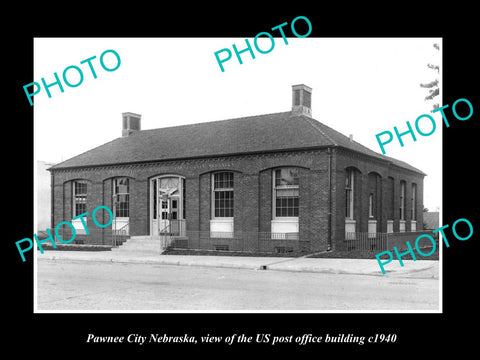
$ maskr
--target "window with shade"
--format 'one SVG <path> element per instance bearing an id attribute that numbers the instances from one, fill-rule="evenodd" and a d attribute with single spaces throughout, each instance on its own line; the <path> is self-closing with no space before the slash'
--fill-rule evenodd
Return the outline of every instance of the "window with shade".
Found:
<path id="1" fill-rule="evenodd" d="M 114 197 L 115 217 L 129 217 L 129 178 L 115 178 L 114 181 Z"/>
<path id="2" fill-rule="evenodd" d="M 399 209 L 400 215 L 400 220 L 405 220 L 405 209 L 406 201 L 405 196 L 406 186 L 406 182 L 402 180 L 403 181 L 400 181 L 400 205 Z"/>
<path id="3" fill-rule="evenodd" d="M 416 208 L 417 210 L 417 185 L 414 183 L 412 183 L 412 187 L 411 210 L 411 220 L 416 221 L 417 213 Z"/>
<path id="4" fill-rule="evenodd" d="M 282 168 L 274 170 L 273 189 L 275 202 L 274 213 L 274 218 L 293 217 L 299 217 L 299 173 L 298 168 Z"/>
<path id="5" fill-rule="evenodd" d="M 345 207 L 346 211 L 345 215 L 347 219 L 353 219 L 354 217 L 354 173 L 353 169 L 346 169 L 345 184 L 345 193 L 346 205 Z"/>
<path id="6" fill-rule="evenodd" d="M 234 218 L 234 176 L 233 172 L 218 172 L 213 174 L 212 198 L 213 202 L 213 218 Z"/>
<path id="7" fill-rule="evenodd" d="M 87 185 L 86 181 L 75 181 L 74 184 L 74 189 L 73 187 L 74 195 L 73 197 L 74 201 L 74 208 L 73 206 L 74 212 L 73 217 L 75 217 L 84 213 L 87 211 Z"/>

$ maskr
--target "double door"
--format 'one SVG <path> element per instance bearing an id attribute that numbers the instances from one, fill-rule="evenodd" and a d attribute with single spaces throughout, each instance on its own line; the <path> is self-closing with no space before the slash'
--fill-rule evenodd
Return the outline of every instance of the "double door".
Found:
<path id="1" fill-rule="evenodd" d="M 150 225 L 150 234 L 155 236 L 160 234 L 181 235 L 185 232 L 185 225 L 183 204 L 184 191 L 184 178 L 177 176 L 164 176 L 151 179 L 150 188 L 151 192 Z"/>
<path id="2" fill-rule="evenodd" d="M 179 196 L 160 196 L 158 205 L 159 213 L 159 221 L 158 228 L 159 234 L 167 232 L 168 233 L 175 232 L 176 228 L 179 218 Z"/>

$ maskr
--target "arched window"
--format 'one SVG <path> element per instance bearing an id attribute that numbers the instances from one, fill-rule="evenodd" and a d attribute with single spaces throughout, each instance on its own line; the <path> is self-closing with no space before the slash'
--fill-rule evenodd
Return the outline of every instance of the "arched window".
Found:
<path id="1" fill-rule="evenodd" d="M 355 198 L 354 189 L 354 169 L 350 168 L 346 169 L 345 183 L 345 187 L 346 211 L 345 215 L 347 219 L 353 220 L 354 218 L 354 196 Z"/>
<path id="2" fill-rule="evenodd" d="M 357 202 L 359 197 L 357 191 L 361 186 L 361 180 L 360 171 L 353 167 L 349 167 L 345 169 L 345 233 L 346 239 L 352 240 L 356 238 L 356 233 L 357 229 L 356 224 L 356 220 L 360 215 L 358 206 Z"/>
<path id="3" fill-rule="evenodd" d="M 272 172 L 272 208 L 271 239 L 291 239 L 298 240 L 299 232 L 299 168 L 291 167 L 276 168 Z"/>
<path id="4" fill-rule="evenodd" d="M 400 197 L 399 208 L 400 220 L 405 220 L 405 209 L 406 201 L 405 197 L 406 193 L 406 182 L 402 180 L 401 182 L 400 180 Z"/>
<path id="5" fill-rule="evenodd" d="M 129 217 L 129 179 L 125 177 L 120 178 L 114 178 L 113 191 L 115 212 L 115 217 Z"/>
<path id="6" fill-rule="evenodd" d="M 73 198 L 74 202 L 73 211 L 73 218 L 84 213 L 87 211 L 87 182 L 82 180 L 74 181 L 74 185 L 73 190 L 74 191 Z"/>
<path id="7" fill-rule="evenodd" d="M 412 187 L 411 210 L 411 219 L 412 221 L 416 221 L 417 213 L 417 185 L 414 183 L 412 183 Z"/>
<path id="8" fill-rule="evenodd" d="M 212 215 L 210 222 L 210 236 L 217 238 L 233 238 L 234 232 L 234 173 L 229 171 L 222 171 L 218 172 L 212 173 L 212 185 L 211 189 Z"/>
<path id="9" fill-rule="evenodd" d="M 275 202 L 274 215 L 274 219 L 286 217 L 299 217 L 299 185 L 298 168 L 280 168 L 273 171 L 273 190 Z"/>
<path id="10" fill-rule="evenodd" d="M 399 210 L 399 231 L 403 233 L 406 229 L 406 225 L 405 227 L 406 221 L 406 213 L 405 215 L 406 209 L 406 181 L 402 180 L 400 182 L 400 189 Z"/>
<path id="11" fill-rule="evenodd" d="M 76 180 L 72 182 L 72 224 L 75 229 L 77 234 L 86 234 L 86 231 L 83 222 L 87 223 L 88 220 L 86 216 L 81 218 L 73 219 L 78 216 L 87 212 L 87 198 L 88 182 L 85 180 Z"/>
<path id="12" fill-rule="evenodd" d="M 213 216 L 213 218 L 234 218 L 234 172 L 217 172 L 213 173 L 212 182 L 213 186 L 212 187 Z"/>
<path id="13" fill-rule="evenodd" d="M 369 196 L 369 218 L 373 219 L 375 218 L 374 203 L 374 197 L 373 193 L 370 193 Z"/>
<path id="14" fill-rule="evenodd" d="M 411 195 L 411 219 L 410 230 L 415 232 L 417 228 L 416 224 L 417 216 L 417 184 L 413 183 L 412 182 Z"/>

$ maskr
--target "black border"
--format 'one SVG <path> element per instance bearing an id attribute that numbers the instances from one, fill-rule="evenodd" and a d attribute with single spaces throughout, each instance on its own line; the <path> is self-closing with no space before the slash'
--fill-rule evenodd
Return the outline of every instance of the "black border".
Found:
<path id="1" fill-rule="evenodd" d="M 220 5 L 210 8 L 202 4 L 197 10 L 184 3 L 184 9 L 166 9 L 160 4 L 113 4 L 103 12 L 96 6 L 75 7 L 59 15 L 57 9 L 44 7 L 16 12 L 10 24 L 16 24 L 5 34 L 13 34 L 8 47 L 8 76 L 6 108 L 11 113 L 3 123 L 4 135 L 4 189 L 8 189 L 8 218 L 3 248 L 7 259 L 4 275 L 7 280 L 6 304 L 7 319 L 5 345 L 20 352 L 28 343 L 34 352 L 45 352 L 50 355 L 95 354 L 104 350 L 125 355 L 152 350 L 158 356 L 168 356 L 163 351 L 174 350 L 174 355 L 202 350 L 210 355 L 241 350 L 284 354 L 289 349 L 300 355 L 351 352 L 355 354 L 373 352 L 387 356 L 394 353 L 415 356 L 422 352 L 431 355 L 459 346 L 465 351 L 475 345 L 476 323 L 468 321 L 476 312 L 475 276 L 479 229 L 478 212 L 473 211 L 478 200 L 475 139 L 480 108 L 478 98 L 478 57 L 476 48 L 474 7 L 457 3 L 446 9 L 440 5 L 436 9 L 432 3 L 424 10 L 401 3 L 383 8 L 359 4 L 354 7 L 346 4 L 335 10 L 318 3 L 310 7 L 288 7 L 280 3 L 266 7 L 267 11 L 260 12 L 258 7 L 250 7 L 245 3 Z M 474 116 L 467 121 L 456 121 L 448 108 L 450 128 L 443 128 L 443 224 L 451 224 L 459 218 L 469 218 L 475 229 L 472 239 L 462 242 L 454 239 L 449 231 L 450 248 L 444 248 L 443 314 L 143 314 L 33 314 L 33 257 L 30 252 L 25 263 L 21 262 L 14 241 L 33 235 L 33 109 L 26 100 L 22 86 L 33 81 L 33 37 L 174 37 L 181 36 L 196 37 L 215 36 L 248 38 L 300 15 L 308 17 L 313 25 L 312 37 L 443 37 L 443 103 L 451 105 L 459 98 L 467 98 L 474 106 Z M 110 335 L 136 333 L 144 334 L 165 332 L 172 335 L 192 334 L 198 337 L 207 333 L 226 336 L 232 333 L 244 333 L 254 337 L 257 333 L 288 334 L 352 333 L 364 336 L 377 333 L 396 333 L 399 340 L 393 344 L 354 346 L 349 344 L 326 346 L 307 345 L 303 347 L 285 345 L 273 347 L 260 344 L 220 345 L 158 345 L 141 348 L 124 344 L 90 346 L 84 342 L 87 332 L 103 333 Z"/>

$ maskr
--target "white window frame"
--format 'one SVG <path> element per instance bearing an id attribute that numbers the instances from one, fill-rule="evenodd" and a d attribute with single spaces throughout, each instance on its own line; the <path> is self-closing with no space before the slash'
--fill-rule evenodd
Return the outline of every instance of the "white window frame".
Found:
<path id="1" fill-rule="evenodd" d="M 375 219 L 374 214 L 374 195 L 375 194 L 371 193 L 369 195 L 369 219 L 373 220 Z"/>
<path id="2" fill-rule="evenodd" d="M 226 216 L 218 216 L 218 218 L 215 214 L 215 194 L 216 192 L 225 191 L 231 191 L 233 196 L 232 198 L 233 200 L 233 204 L 235 204 L 235 196 L 234 192 L 235 182 L 235 177 L 233 172 L 229 171 L 218 171 L 211 174 L 211 205 L 212 203 L 211 210 L 211 219 L 229 219 L 233 220 L 234 216 L 228 217 Z M 217 175 L 221 173 L 229 173 L 233 174 L 233 187 L 231 188 L 227 188 L 215 189 L 215 185 L 214 183 L 215 179 L 215 175 Z M 234 207 L 232 210 L 234 215 Z"/>
<path id="3" fill-rule="evenodd" d="M 211 209 L 210 232 L 210 236 L 217 238 L 233 238 L 234 232 L 234 220 L 235 212 L 234 214 L 235 194 L 235 173 L 231 171 L 216 171 L 211 174 Z M 219 191 L 232 191 L 233 197 L 232 196 L 233 202 L 233 217 L 219 217 L 215 216 L 215 192 Z M 215 175 L 219 174 L 222 173 L 229 173 L 233 174 L 233 188 L 223 188 L 216 190 L 215 187 Z"/>
<path id="4" fill-rule="evenodd" d="M 299 185 L 285 185 L 277 189 L 276 182 L 276 171 L 283 169 L 296 168 L 291 166 L 276 168 L 272 170 L 272 220 L 278 220 L 278 222 L 283 221 L 288 223 L 289 222 L 298 221 L 299 216 L 277 216 L 276 212 L 276 208 L 277 190 L 291 189 L 295 189 L 299 191 Z M 300 198 L 298 201 L 300 202 Z M 298 197 L 299 199 L 299 194 Z"/>
<path id="5" fill-rule="evenodd" d="M 129 235 L 129 217 L 117 217 L 117 211 L 118 211 L 117 207 L 120 202 L 115 202 L 119 195 L 128 195 L 128 216 L 130 213 L 130 178 L 125 176 L 113 178 L 112 194 L 114 204 L 113 205 L 114 209 L 113 214 L 114 212 L 114 218 L 112 224 L 112 230 L 118 230 L 123 229 L 125 230 L 125 234 Z M 120 179 L 126 179 L 128 182 L 128 193 L 116 193 L 117 183 Z"/>
<path id="6" fill-rule="evenodd" d="M 417 215 L 417 185 L 416 183 L 412 183 L 412 188 L 411 207 L 411 219 L 412 221 L 416 221 Z"/>
<path id="7" fill-rule="evenodd" d="M 72 219 L 82 214 L 83 212 L 77 214 L 77 201 L 76 184 L 78 183 L 85 184 L 86 188 L 85 196 L 85 213 L 87 208 L 88 196 L 88 182 L 85 180 L 74 180 L 72 184 L 73 188 L 72 190 L 73 198 L 73 207 L 72 212 L 73 214 L 71 222 L 77 234 L 86 234 L 85 225 L 86 226 L 88 219 L 85 215 L 83 218 L 74 219 Z M 83 224 L 84 222 L 85 226 Z"/>
<path id="8" fill-rule="evenodd" d="M 347 188 L 347 184 L 345 184 L 345 197 L 348 189 L 350 192 L 349 207 L 345 210 L 349 210 L 349 211 L 348 215 L 346 212 L 346 219 L 349 220 L 354 220 L 354 207 L 355 201 L 354 203 L 355 191 L 354 192 L 355 180 L 354 171 L 352 168 L 348 168 L 347 170 L 346 168 L 346 177 L 349 176 L 350 178 L 350 188 Z"/>
<path id="9" fill-rule="evenodd" d="M 277 196 L 276 175 L 276 171 L 281 169 L 296 168 L 293 166 L 288 166 L 272 169 L 272 209 L 271 232 L 271 239 L 277 239 L 298 240 L 299 226 L 299 216 L 276 216 L 276 202 Z M 296 189 L 300 192 L 300 185 L 287 185 L 277 188 L 280 189 Z M 297 201 L 300 202 L 300 199 Z"/>
<path id="10" fill-rule="evenodd" d="M 129 216 L 130 212 L 130 179 L 127 177 L 117 177 L 113 179 L 113 194 L 114 198 L 113 199 L 115 203 L 115 211 L 114 216 L 117 217 L 115 213 L 119 210 L 117 207 L 117 202 L 118 204 L 120 203 L 115 200 L 118 199 L 119 194 L 120 195 L 128 195 L 128 208 L 127 210 Z M 117 193 L 116 191 L 117 185 L 117 181 L 122 180 L 122 179 L 126 179 L 128 183 L 128 192 L 124 193 Z M 118 216 L 118 219 L 127 219 L 130 217 L 128 216 Z"/>
<path id="11" fill-rule="evenodd" d="M 178 203 L 178 220 L 181 220 L 181 234 L 184 234 L 186 230 L 186 218 L 182 215 L 186 214 L 184 204 L 185 206 L 185 198 L 186 194 L 184 191 L 186 185 L 184 176 L 174 173 L 166 173 L 168 174 L 157 175 L 150 178 L 150 195 L 149 193 L 150 201 L 150 234 L 154 235 L 158 235 L 158 227 L 161 216 L 161 210 L 159 207 L 161 203 L 159 195 L 159 189 L 161 180 L 165 178 L 178 178 L 178 186 L 177 190 L 179 202 Z"/>
<path id="12" fill-rule="evenodd" d="M 78 213 L 77 212 L 77 201 L 76 184 L 85 184 L 86 186 L 86 191 L 84 195 L 83 194 L 81 195 L 85 197 L 85 212 L 86 210 L 87 199 L 88 193 L 88 185 L 87 181 L 83 180 L 77 180 L 73 181 L 73 193 L 73 217 L 75 217 L 79 215 L 84 212 Z"/>
<path id="13" fill-rule="evenodd" d="M 400 207 L 399 205 L 400 211 L 399 218 L 401 221 L 405 221 L 406 219 L 405 212 L 406 198 L 405 200 L 406 190 L 406 181 L 402 180 L 401 182 L 400 180 Z"/>

